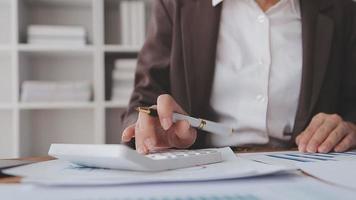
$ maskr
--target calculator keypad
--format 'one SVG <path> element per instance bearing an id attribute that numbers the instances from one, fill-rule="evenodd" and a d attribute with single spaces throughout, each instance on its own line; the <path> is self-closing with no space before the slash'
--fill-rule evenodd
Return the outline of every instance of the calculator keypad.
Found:
<path id="1" fill-rule="evenodd" d="M 210 154 L 219 153 L 218 151 L 214 150 L 167 150 L 165 151 L 161 151 L 149 154 L 150 155 L 146 155 L 146 157 L 156 160 L 170 159 L 183 158 L 192 157 L 197 156 Z"/>

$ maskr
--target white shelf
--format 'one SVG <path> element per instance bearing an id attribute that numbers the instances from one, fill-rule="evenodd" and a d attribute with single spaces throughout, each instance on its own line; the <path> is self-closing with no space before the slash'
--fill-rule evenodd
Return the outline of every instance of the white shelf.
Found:
<path id="1" fill-rule="evenodd" d="M 89 81 L 95 86 L 94 77 L 94 68 L 99 66 L 95 66 L 94 61 L 94 57 L 92 54 L 67 52 L 63 51 L 59 52 L 48 51 L 34 52 L 23 52 L 19 51 L 19 64 L 18 68 L 19 72 L 19 81 L 20 87 L 23 82 L 28 80 L 49 81 Z"/>
<path id="2" fill-rule="evenodd" d="M 12 104 L 1 103 L 0 106 L 0 111 L 3 110 L 10 110 L 15 108 L 16 107 Z"/>
<path id="3" fill-rule="evenodd" d="M 0 137 L 0 147 L 1 149 L 0 154 L 0 158 L 13 158 L 17 156 L 16 154 L 17 149 L 16 149 L 18 141 L 17 142 L 16 137 L 13 137 L 13 131 L 12 131 L 14 123 L 14 117 L 13 119 L 14 113 L 10 110 L 0 110 L 0 128 L 1 132 Z"/>
<path id="4" fill-rule="evenodd" d="M 105 45 L 104 50 L 109 53 L 109 52 L 116 53 L 138 53 L 140 51 L 141 47 L 139 46 L 132 46 L 116 45 Z"/>
<path id="5" fill-rule="evenodd" d="M 13 74 L 14 76 L 12 64 L 13 66 L 13 56 L 10 51 L 2 51 L 4 52 L 0 52 L 0 98 L 0 104 L 8 104 L 12 103 L 14 99 L 13 96 L 13 91 L 14 85 L 12 81 L 13 76 Z"/>
<path id="6" fill-rule="evenodd" d="M 40 25 L 59 25 L 80 26 L 84 27 L 87 32 L 88 38 L 89 43 L 92 44 L 94 40 L 94 36 L 93 21 L 94 16 L 93 15 L 93 0 L 28 0 L 18 0 L 19 9 L 18 13 L 19 21 L 18 25 L 19 31 L 19 38 L 20 43 L 26 43 L 27 39 L 26 35 L 28 26 L 33 24 Z"/>
<path id="7" fill-rule="evenodd" d="M 28 2 L 32 4 L 36 4 L 56 6 L 56 7 L 60 6 L 77 7 L 89 7 L 90 9 L 91 2 L 92 0 L 56 0 L 25 0 Z"/>
<path id="8" fill-rule="evenodd" d="M 105 102 L 105 107 L 108 108 L 126 108 L 128 104 L 128 102 L 118 101 L 109 101 Z"/>
<path id="9" fill-rule="evenodd" d="M 0 53 L 3 51 L 8 51 L 12 50 L 12 47 L 9 45 L 0 45 Z"/>
<path id="10" fill-rule="evenodd" d="M 121 33 L 119 0 L 0 0 L 0 68 L 0 130 L 5 134 L 0 134 L 0 159 L 5 158 L 46 155 L 49 145 L 54 142 L 73 143 L 119 143 L 121 126 L 120 117 L 128 104 L 127 100 L 121 101 L 109 101 L 111 88 L 112 70 L 116 59 L 136 58 L 141 47 L 121 45 Z M 19 102 L 21 95 L 21 84 L 27 80 L 44 81 L 90 81 L 92 85 L 92 102 L 63 102 L 53 103 L 49 102 L 35 103 Z M 45 25 L 83 26 L 87 32 L 87 45 L 83 46 L 53 45 L 36 45 L 27 43 L 27 29 L 30 24 Z"/>
<path id="11" fill-rule="evenodd" d="M 11 43 L 12 31 L 12 27 L 11 20 L 12 22 L 11 9 L 12 1 L 10 0 L 0 0 L 0 25 L 1 29 L 0 34 L 0 44 L 9 44 Z"/>
<path id="12" fill-rule="evenodd" d="M 94 110 L 88 109 L 74 109 L 46 110 L 40 109 L 42 110 L 21 110 L 19 123 L 20 133 L 19 132 L 20 142 L 19 150 L 22 156 L 26 157 L 35 155 L 42 156 L 46 156 L 51 143 L 95 143 L 95 134 L 92 133 L 96 126 L 95 119 Z"/>
<path id="13" fill-rule="evenodd" d="M 85 103 L 78 103 L 72 102 L 74 103 L 69 102 L 66 102 L 62 103 L 21 103 L 19 104 L 19 108 L 22 110 L 41 110 L 60 109 L 91 109 L 95 108 L 95 107 L 94 103 L 89 103 L 91 102 Z"/>
<path id="14" fill-rule="evenodd" d="M 94 49 L 95 48 L 91 45 L 83 46 L 52 46 L 38 45 L 24 44 L 20 44 L 18 47 L 19 51 L 24 52 L 58 52 L 77 53 L 75 52 L 82 53 L 93 53 Z"/>

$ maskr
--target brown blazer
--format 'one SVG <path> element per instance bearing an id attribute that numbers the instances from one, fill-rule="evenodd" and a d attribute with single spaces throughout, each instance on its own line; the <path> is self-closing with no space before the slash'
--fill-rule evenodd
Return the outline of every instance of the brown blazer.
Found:
<path id="1" fill-rule="evenodd" d="M 170 94 L 192 116 L 214 120 L 209 103 L 214 74 L 217 42 L 222 4 L 213 8 L 211 0 L 154 0 L 152 17 L 149 28 L 147 41 L 139 55 L 139 58 L 135 81 L 135 88 L 127 111 L 123 118 L 125 126 L 132 124 L 137 120 L 137 114 L 134 109 L 138 106 L 148 106 L 156 104 L 157 97 L 162 94 Z M 303 61 L 302 84 L 298 109 L 293 132 L 293 137 L 289 144 L 294 145 L 294 139 L 300 132 L 304 130 L 314 115 L 321 112 L 338 114 L 348 121 L 356 122 L 356 5 L 350 0 L 301 0 L 303 52 Z M 204 133 L 199 133 L 195 147 L 204 147 Z"/>

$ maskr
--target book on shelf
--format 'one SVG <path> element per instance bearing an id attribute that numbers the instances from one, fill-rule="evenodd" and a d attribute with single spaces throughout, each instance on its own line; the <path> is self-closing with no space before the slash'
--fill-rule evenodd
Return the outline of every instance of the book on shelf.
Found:
<path id="1" fill-rule="evenodd" d="M 85 28 L 80 26 L 70 26 L 38 25 L 29 25 L 27 32 L 27 41 L 29 44 L 54 45 L 79 45 L 84 46 L 87 42 L 87 34 Z"/>
<path id="2" fill-rule="evenodd" d="M 122 0 L 119 5 L 120 7 L 120 17 L 121 25 L 120 29 L 121 35 L 121 42 L 123 45 L 134 46 L 142 46 L 144 42 L 146 33 L 146 11 L 145 7 L 146 5 L 143 0 Z"/>
<path id="3" fill-rule="evenodd" d="M 131 95 L 134 89 L 134 85 L 133 83 L 131 84 L 126 84 L 126 86 L 122 86 L 113 88 L 112 93 L 111 100 L 114 101 L 129 102 Z"/>
<path id="4" fill-rule="evenodd" d="M 69 39 L 57 38 L 55 39 L 51 38 L 45 39 L 47 38 L 35 38 L 29 37 L 28 40 L 28 44 L 43 45 L 57 45 L 68 46 L 73 45 L 80 46 L 84 46 L 86 45 L 86 41 L 83 39 Z"/>
<path id="5" fill-rule="evenodd" d="M 80 26 L 70 26 L 50 25 L 29 25 L 28 30 L 28 35 L 36 35 L 53 36 L 57 36 L 61 37 L 65 36 L 76 37 L 86 37 L 86 33 L 85 28 L 84 28 Z"/>
<path id="6" fill-rule="evenodd" d="M 22 83 L 21 98 L 22 102 L 78 102 L 89 102 L 91 98 L 91 83 L 88 81 L 64 81 L 60 82 L 44 81 L 25 81 Z"/>
<path id="7" fill-rule="evenodd" d="M 114 61 L 114 64 L 115 68 L 116 68 L 120 70 L 133 70 L 133 72 L 136 68 L 137 63 L 137 59 L 134 59 L 128 58 L 126 59 L 118 59 Z"/>
<path id="8" fill-rule="evenodd" d="M 134 81 L 137 59 L 119 59 L 114 62 L 114 68 L 112 72 L 112 95 L 111 99 L 114 101 L 127 102 L 129 102 L 130 97 L 132 92 L 134 88 Z"/>

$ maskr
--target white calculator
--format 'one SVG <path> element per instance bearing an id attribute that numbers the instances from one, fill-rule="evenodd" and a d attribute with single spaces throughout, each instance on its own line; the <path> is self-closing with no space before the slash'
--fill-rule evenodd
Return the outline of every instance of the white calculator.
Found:
<path id="1" fill-rule="evenodd" d="M 217 150 L 213 149 L 187 150 L 170 150 L 158 152 L 146 155 L 139 154 L 134 150 L 124 145 L 97 145 L 75 144 L 52 144 L 49 150 L 49 155 L 60 160 L 65 160 L 78 165 L 89 167 L 124 170 L 141 171 L 159 171 L 177 169 L 222 162 L 223 160 L 222 153 Z"/>

